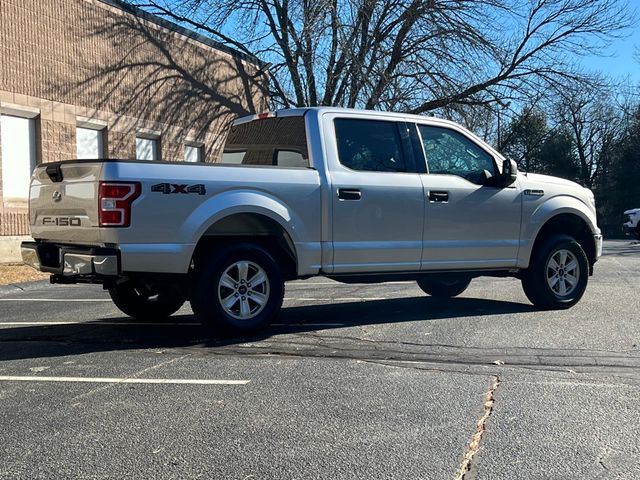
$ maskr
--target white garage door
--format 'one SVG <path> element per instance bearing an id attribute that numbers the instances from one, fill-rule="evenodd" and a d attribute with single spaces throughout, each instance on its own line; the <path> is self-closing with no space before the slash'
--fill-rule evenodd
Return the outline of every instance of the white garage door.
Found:
<path id="1" fill-rule="evenodd" d="M 77 159 L 100 159 L 104 157 L 103 146 L 103 136 L 100 130 L 77 127 L 76 132 L 77 155 Z"/>
<path id="2" fill-rule="evenodd" d="M 27 200 L 29 195 L 30 177 L 36 163 L 35 123 L 33 119 L 24 118 L 7 115 L 0 115 L 0 140 L 2 148 L 2 184 L 4 201 L 21 200 Z"/>

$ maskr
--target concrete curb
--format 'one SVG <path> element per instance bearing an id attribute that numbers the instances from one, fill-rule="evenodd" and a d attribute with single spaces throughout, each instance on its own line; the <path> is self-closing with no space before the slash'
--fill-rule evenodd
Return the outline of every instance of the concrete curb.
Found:
<path id="1" fill-rule="evenodd" d="M 0 285 L 0 296 L 4 296 L 13 293 L 18 293 L 20 292 L 34 290 L 45 287 L 45 286 L 50 284 L 49 280 L 39 280 L 37 281 L 20 283 L 14 284 L 4 285 Z"/>

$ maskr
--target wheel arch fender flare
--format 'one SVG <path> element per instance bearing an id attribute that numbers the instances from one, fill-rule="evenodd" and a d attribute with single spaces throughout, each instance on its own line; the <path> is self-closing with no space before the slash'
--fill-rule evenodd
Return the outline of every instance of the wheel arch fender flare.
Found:
<path id="1" fill-rule="evenodd" d="M 570 216 L 579 219 L 589 230 L 592 236 L 601 232 L 597 225 L 596 214 L 585 204 L 577 198 L 567 195 L 560 195 L 551 198 L 537 207 L 532 214 L 529 219 L 523 219 L 523 230 L 521 236 L 523 240 L 518 255 L 518 268 L 528 268 L 534 250 L 534 246 L 545 226 L 556 219 L 561 216 Z M 557 233 L 566 233 L 560 231 Z"/>
<path id="2" fill-rule="evenodd" d="M 246 189 L 239 189 L 224 192 L 209 199 L 192 212 L 182 225 L 183 230 L 180 234 L 182 238 L 186 238 L 191 246 L 191 257 L 201 238 L 219 221 L 236 214 L 254 214 L 261 215 L 277 223 L 289 237 L 293 245 L 294 253 L 298 258 L 298 253 L 296 243 L 300 238 L 304 238 L 304 225 L 301 219 L 278 198 L 265 192 Z"/>

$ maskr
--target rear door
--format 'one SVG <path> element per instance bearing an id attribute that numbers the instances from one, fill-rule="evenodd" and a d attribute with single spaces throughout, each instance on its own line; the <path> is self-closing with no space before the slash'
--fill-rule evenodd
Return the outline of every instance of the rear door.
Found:
<path id="1" fill-rule="evenodd" d="M 329 128 L 336 133 L 328 136 L 332 141 L 326 150 L 331 174 L 332 230 L 334 254 L 334 273 L 358 273 L 392 271 L 410 271 L 419 270 L 421 261 L 424 212 L 423 189 L 420 177 L 416 170 L 406 126 L 403 122 L 384 119 L 373 119 L 369 116 L 331 117 Z"/>
<path id="2" fill-rule="evenodd" d="M 102 162 L 69 162 L 67 163 L 45 164 L 36 168 L 30 189 L 30 220 L 32 236 L 37 239 L 45 238 L 49 241 L 59 241 L 67 243 L 100 243 L 100 232 L 98 216 L 98 187 L 102 166 Z"/>

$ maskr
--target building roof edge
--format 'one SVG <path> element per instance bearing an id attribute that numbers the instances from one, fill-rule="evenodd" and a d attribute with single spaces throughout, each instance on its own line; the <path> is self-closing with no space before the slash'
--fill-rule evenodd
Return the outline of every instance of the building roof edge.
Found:
<path id="1" fill-rule="evenodd" d="M 156 24 L 164 28 L 182 35 L 220 51 L 230 54 L 234 57 L 254 64 L 259 66 L 263 66 L 264 62 L 254 56 L 243 53 L 203 35 L 146 11 L 137 6 L 122 0 L 98 0 L 101 2 L 148 21 Z"/>

